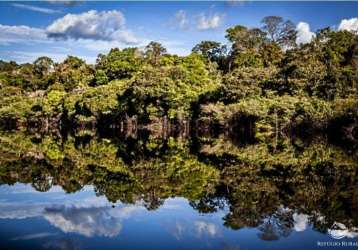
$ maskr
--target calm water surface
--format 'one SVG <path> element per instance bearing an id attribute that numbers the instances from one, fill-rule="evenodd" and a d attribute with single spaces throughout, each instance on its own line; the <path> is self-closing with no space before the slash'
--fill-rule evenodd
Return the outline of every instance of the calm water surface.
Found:
<path id="1" fill-rule="evenodd" d="M 200 138 L 195 141 L 170 138 L 165 140 L 156 138 L 134 139 L 83 138 L 69 137 L 65 141 L 51 136 L 38 136 L 15 133 L 3 133 L 1 137 L 0 194 L 0 249 L 223 249 L 350 249 L 358 249 L 358 211 L 356 167 L 357 160 L 354 151 L 320 142 L 297 146 L 297 142 L 285 141 L 262 144 L 238 145 L 223 138 Z M 317 244 L 341 244 L 335 247 L 321 246 Z M 351 248 L 342 244 L 357 244 Z"/>

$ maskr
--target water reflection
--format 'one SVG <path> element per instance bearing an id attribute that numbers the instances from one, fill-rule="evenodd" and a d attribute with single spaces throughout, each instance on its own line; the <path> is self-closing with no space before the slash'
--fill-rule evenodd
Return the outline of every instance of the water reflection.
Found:
<path id="1" fill-rule="evenodd" d="M 45 208 L 43 215 L 46 220 L 56 227 L 61 229 L 64 233 L 73 232 L 89 237 L 97 235 L 98 236 L 113 237 L 118 235 L 122 229 L 121 220 L 124 217 L 129 217 L 132 212 L 137 208 L 133 207 L 126 207 L 119 209 L 108 209 L 108 207 L 94 207 L 84 208 L 59 206 L 61 207 L 55 207 Z"/>
<path id="2" fill-rule="evenodd" d="M 71 232 L 89 237 L 96 236 L 112 237 L 116 236 L 120 233 L 122 226 L 122 221 L 129 218 L 134 214 L 144 209 L 141 205 L 129 205 L 118 207 L 112 207 L 104 198 L 90 197 L 79 197 L 75 200 L 70 199 L 60 191 L 58 192 L 52 192 L 53 198 L 49 197 L 39 197 L 31 192 L 27 192 L 27 197 L 21 191 L 9 194 L 0 205 L 1 210 L 0 215 L 0 219 L 25 219 L 41 217 L 57 228 L 66 233 Z M 14 238 L 11 240 L 26 240 L 50 236 L 55 234 L 47 233 L 37 233 Z M 15 198 L 22 198 L 14 201 L 10 199 L 10 195 Z M 26 185 L 23 189 L 32 190 Z M 15 187 L 19 187 L 18 183 Z M 27 200 L 23 197 L 31 199 Z M 41 199 L 39 202 L 37 198 Z"/>
<path id="3" fill-rule="evenodd" d="M 304 235 L 310 242 L 307 249 L 316 249 L 316 240 L 349 239 L 354 240 L 358 235 L 357 151 L 329 143 L 321 138 L 307 142 L 301 139 L 277 138 L 263 142 L 251 141 L 239 144 L 224 135 L 185 137 L 169 137 L 163 138 L 146 133 L 135 138 L 110 136 L 102 137 L 87 134 L 79 136 L 67 134 L 66 139 L 57 136 L 7 132 L 0 135 L 0 184 L 0 230 L 5 230 L 10 223 L 16 228 L 14 220 L 25 222 L 40 219 L 37 231 L 9 235 L 10 241 L 0 240 L 5 246 L 14 247 L 15 242 L 35 242 L 56 237 L 55 243 L 41 242 L 41 248 L 72 249 L 82 244 L 96 249 L 94 241 L 75 243 L 79 237 L 107 239 L 103 243 L 109 249 L 120 243 L 138 247 L 142 244 L 151 244 L 150 237 L 162 236 L 161 245 L 152 243 L 155 249 L 178 248 L 193 248 L 236 249 L 240 244 L 249 249 L 266 249 L 260 242 L 271 241 L 286 247 L 294 246 L 297 235 Z M 136 230 L 147 234 L 143 242 L 135 242 Z"/>

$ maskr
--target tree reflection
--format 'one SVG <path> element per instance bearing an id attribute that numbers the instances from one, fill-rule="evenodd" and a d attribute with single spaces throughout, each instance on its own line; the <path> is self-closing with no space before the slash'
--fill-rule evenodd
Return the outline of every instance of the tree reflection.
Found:
<path id="1" fill-rule="evenodd" d="M 277 240 L 282 237 L 287 237 L 292 231 L 293 226 L 292 211 L 286 209 L 280 208 L 275 212 L 275 213 L 264 219 L 260 225 L 259 224 L 258 229 L 261 231 L 258 235 L 260 239 L 269 241 L 273 240 Z"/>
<path id="2" fill-rule="evenodd" d="M 68 193 L 81 190 L 85 185 L 93 185 L 97 195 L 104 195 L 109 201 L 133 204 L 139 202 L 148 210 L 159 209 L 167 198 L 174 197 L 185 197 L 194 209 L 201 213 L 213 213 L 219 211 L 226 211 L 222 221 L 225 226 L 235 230 L 248 227 L 257 228 L 259 238 L 263 240 L 277 240 L 288 235 L 294 230 L 305 230 L 307 222 L 316 230 L 326 234 L 336 221 L 345 226 L 347 232 L 358 225 L 358 203 L 357 174 L 358 156 L 356 151 L 348 151 L 321 140 L 312 140 L 308 142 L 293 141 L 287 138 L 280 138 L 270 141 L 239 144 L 227 139 L 224 135 L 189 138 L 161 138 L 147 133 L 137 138 L 100 138 L 86 135 L 84 140 L 75 136 L 68 135 L 66 141 L 49 135 L 40 136 L 16 132 L 18 133 L 1 133 L 0 138 L 0 184 L 29 183 L 39 192 L 46 192 L 53 186 L 60 186 Z"/>

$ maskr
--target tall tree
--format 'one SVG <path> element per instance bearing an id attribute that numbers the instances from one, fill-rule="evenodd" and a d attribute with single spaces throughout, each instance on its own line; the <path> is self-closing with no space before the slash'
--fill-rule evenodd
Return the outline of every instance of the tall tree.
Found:
<path id="1" fill-rule="evenodd" d="M 278 44 L 283 47 L 292 47 L 297 43 L 295 43 L 297 35 L 297 33 L 295 29 L 295 25 L 289 20 L 285 20 L 281 17 L 275 16 L 268 16 L 263 18 L 261 22 L 262 22 L 263 26 L 262 29 L 267 33 L 269 40 Z"/>
<path id="2" fill-rule="evenodd" d="M 95 85 L 101 85 L 106 84 L 110 81 L 117 79 L 123 79 L 132 77 L 134 73 L 138 71 L 141 67 L 143 63 L 143 56 L 137 48 L 126 48 L 122 50 L 113 47 L 107 55 L 100 54 L 97 59 L 96 66 L 95 65 L 96 71 L 95 77 L 91 84 Z"/>
<path id="3" fill-rule="evenodd" d="M 241 67 L 262 66 L 262 61 L 259 54 L 259 50 L 267 41 L 266 37 L 266 33 L 256 28 L 249 29 L 246 27 L 239 25 L 233 27 L 226 30 L 226 37 L 232 44 L 232 48 L 230 54 L 230 58 L 229 69 L 233 63 L 234 66 Z"/>
<path id="4" fill-rule="evenodd" d="M 242 51 L 250 49 L 258 49 L 261 45 L 265 43 L 266 39 L 266 33 L 261 30 L 257 28 L 247 29 L 249 28 L 239 25 L 237 25 L 233 27 L 226 30 L 226 37 L 232 44 L 233 42 L 233 49 L 237 51 Z"/>
<path id="5" fill-rule="evenodd" d="M 55 83 L 62 84 L 66 91 L 70 91 L 76 88 L 81 87 L 87 86 L 93 77 L 93 69 L 82 60 L 80 58 L 73 56 L 68 56 L 64 61 L 56 66 L 53 78 Z"/>
<path id="6" fill-rule="evenodd" d="M 40 57 L 33 62 L 35 73 L 36 73 L 41 76 L 41 77 L 46 75 L 52 71 L 54 70 L 54 63 L 52 59 L 48 57 L 45 56 L 41 57 Z"/>
<path id="7" fill-rule="evenodd" d="M 216 62 L 218 65 L 219 69 L 224 70 L 226 67 L 227 48 L 225 45 L 221 45 L 221 43 L 213 41 L 202 41 L 202 42 L 196 45 L 191 51 L 202 55 L 208 60 L 212 62 Z"/>
<path id="8" fill-rule="evenodd" d="M 151 41 L 145 48 L 145 55 L 152 65 L 157 65 L 159 58 L 167 52 L 166 48 L 161 44 L 157 42 Z"/>

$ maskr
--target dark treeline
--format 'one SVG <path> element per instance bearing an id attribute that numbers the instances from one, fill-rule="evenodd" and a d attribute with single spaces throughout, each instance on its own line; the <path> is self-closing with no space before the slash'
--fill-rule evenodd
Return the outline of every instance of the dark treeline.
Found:
<path id="1" fill-rule="evenodd" d="M 77 57 L 70 56 L 61 63 L 54 63 L 49 57 L 40 57 L 34 62 L 20 65 L 14 62 L 0 62 L 0 125 L 4 128 L 36 127 L 49 128 L 67 125 L 81 127 L 111 127 L 149 125 L 153 129 L 162 129 L 173 124 L 184 128 L 189 122 L 200 127 L 214 126 L 221 128 L 235 127 L 239 121 L 253 124 L 259 139 L 282 132 L 302 131 L 308 133 L 320 131 L 339 131 L 347 137 L 353 139 L 357 136 L 357 123 L 358 35 L 348 31 L 337 31 L 326 28 L 317 31 L 311 42 L 304 44 L 296 44 L 297 33 L 292 22 L 279 17 L 271 16 L 263 18 L 261 28 L 250 28 L 238 25 L 226 30 L 229 46 L 213 41 L 202 41 L 194 47 L 191 54 L 183 57 L 169 54 L 163 46 L 156 42 L 151 42 L 143 49 L 137 48 L 113 49 L 106 55 L 100 54 L 95 65 L 89 65 Z"/>

